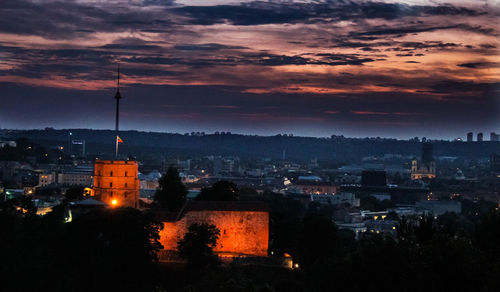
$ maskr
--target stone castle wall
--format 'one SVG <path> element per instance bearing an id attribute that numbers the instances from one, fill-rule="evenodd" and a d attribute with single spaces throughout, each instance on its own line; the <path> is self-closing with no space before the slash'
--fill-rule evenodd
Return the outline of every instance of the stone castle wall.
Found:
<path id="1" fill-rule="evenodd" d="M 178 241 L 183 238 L 189 226 L 194 223 L 206 223 L 215 225 L 220 230 L 220 236 L 214 251 L 222 255 L 233 256 L 241 255 L 256 256 L 267 256 L 269 236 L 269 216 L 268 212 L 247 211 L 191 211 L 186 213 L 182 219 L 176 222 L 164 222 L 164 228 L 160 233 L 160 241 L 166 250 L 176 250 Z"/>

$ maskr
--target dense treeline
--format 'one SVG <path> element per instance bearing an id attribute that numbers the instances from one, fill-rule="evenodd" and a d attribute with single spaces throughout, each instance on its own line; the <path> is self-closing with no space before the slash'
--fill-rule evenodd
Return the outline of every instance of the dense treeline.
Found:
<path id="1" fill-rule="evenodd" d="M 402 218 L 397 229 L 397 238 L 369 233 L 357 241 L 352 232 L 338 229 L 330 218 L 331 210 L 327 207 L 312 206 L 306 210 L 300 205 L 277 194 L 268 193 L 263 195 L 271 208 L 271 235 L 270 250 L 275 256 L 287 253 L 291 255 L 300 268 L 292 270 L 282 270 L 270 267 L 257 267 L 231 266 L 208 272 L 199 282 L 191 285 L 194 291 L 233 291 L 237 290 L 250 291 L 498 291 L 500 284 L 500 214 L 495 206 L 480 213 L 468 214 L 474 207 L 466 206 L 466 214 L 447 213 L 437 218 L 430 216 L 419 218 Z"/>
<path id="2" fill-rule="evenodd" d="M 218 231 L 195 226 L 179 244 L 190 264 L 186 266 L 160 264 L 156 262 L 156 253 L 161 247 L 158 235 L 161 225 L 146 213 L 131 209 L 94 210 L 74 217 L 72 222 L 64 223 L 67 213 L 63 205 L 56 207 L 53 212 L 43 217 L 35 216 L 35 210 L 29 199 L 3 202 L 0 207 L 0 291 L 260 291 L 444 291 L 498 291 L 500 284 L 500 213 L 497 206 L 463 201 L 464 214 L 447 213 L 439 217 L 405 218 L 400 219 L 396 238 L 370 233 L 355 241 L 353 232 L 339 229 L 331 220 L 332 208 L 315 204 L 306 209 L 300 202 L 272 193 L 266 193 L 259 198 L 267 202 L 270 208 L 270 257 L 276 259 L 288 253 L 292 257 L 295 269 L 264 265 L 217 265 L 208 247 L 213 246 Z"/>
<path id="3" fill-rule="evenodd" d="M 59 206 L 51 213 L 43 217 L 37 216 L 29 200 L 25 202 L 7 201 L 0 205 L 0 291 L 151 291 L 157 281 L 156 253 L 161 247 L 158 241 L 159 224 L 150 217 L 134 209 L 96 210 L 83 215 L 68 223 L 64 223 L 64 206 Z"/>
<path id="4" fill-rule="evenodd" d="M 173 157 L 215 155 L 233 155 L 245 158 L 259 157 L 282 158 L 284 150 L 287 158 L 292 159 L 309 159 L 314 158 L 323 159 L 348 160 L 371 155 L 382 155 L 388 153 L 407 155 L 420 155 L 421 144 L 414 140 L 405 140 L 370 138 L 347 138 L 336 136 L 328 138 L 295 137 L 282 135 L 270 136 L 258 136 L 231 134 L 188 135 L 165 133 L 130 131 L 120 131 L 120 137 L 126 142 L 120 145 L 121 153 L 132 153 L 141 159 L 163 157 L 166 153 Z M 115 135 L 114 131 L 106 130 L 73 129 L 61 130 L 46 129 L 48 130 L 23 130 L 9 131 L 8 135 L 14 138 L 25 137 L 32 139 L 46 145 L 67 145 L 69 132 L 73 133 L 73 139 L 86 139 L 87 152 L 99 156 L 114 154 Z M 488 157 L 491 153 L 500 151 L 500 144 L 496 142 L 469 143 L 461 142 L 435 141 L 435 155 L 460 156 L 475 158 L 482 157 Z"/>

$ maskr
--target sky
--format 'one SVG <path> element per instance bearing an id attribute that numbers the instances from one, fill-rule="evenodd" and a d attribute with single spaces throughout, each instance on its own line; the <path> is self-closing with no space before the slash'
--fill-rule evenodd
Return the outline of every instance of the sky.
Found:
<path id="1" fill-rule="evenodd" d="M 133 0 L 124 1 L 110 0 L 2 0 L 0 6 L 0 128 L 83 128 L 114 129 L 114 118 L 117 63 L 121 68 L 121 129 L 168 132 L 229 131 L 236 133 L 270 135 L 286 133 L 303 136 L 328 136 L 332 135 L 409 138 L 413 136 L 450 139 L 465 136 L 467 132 L 500 132 L 500 0 L 443 1 L 423 0 L 394 1 L 330 0 L 325 1 Z"/>

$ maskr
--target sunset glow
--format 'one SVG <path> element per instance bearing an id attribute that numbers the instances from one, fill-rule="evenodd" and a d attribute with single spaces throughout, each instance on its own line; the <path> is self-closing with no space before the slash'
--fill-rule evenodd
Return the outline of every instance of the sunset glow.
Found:
<path id="1" fill-rule="evenodd" d="M 0 45 L 1 127 L 22 128 L 36 127 L 42 121 L 47 121 L 47 127 L 112 128 L 113 95 L 117 64 L 122 64 L 124 128 L 172 132 L 228 130 L 235 132 L 269 134 L 288 132 L 305 135 L 327 136 L 339 131 L 351 135 L 375 135 L 406 137 L 420 135 L 453 137 L 463 135 L 463 128 L 488 132 L 498 128 L 500 66 L 499 51 L 499 31 L 500 7 L 497 1 L 454 1 L 449 3 L 432 1 L 293 1 L 98 1 L 84 0 L 60 2 L 52 1 L 6 0 L 0 7 Z M 55 104 L 76 110 L 54 117 Z M 26 114 L 24 119 L 19 119 L 20 109 Z M 15 104 L 23 100 L 23 106 Z"/>

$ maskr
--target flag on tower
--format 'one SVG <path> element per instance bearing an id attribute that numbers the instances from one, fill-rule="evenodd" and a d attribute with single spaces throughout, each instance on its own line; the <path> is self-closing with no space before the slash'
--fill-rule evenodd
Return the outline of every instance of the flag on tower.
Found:
<path id="1" fill-rule="evenodd" d="M 123 143 L 123 141 L 118 135 L 117 138 L 117 143 Z"/>

